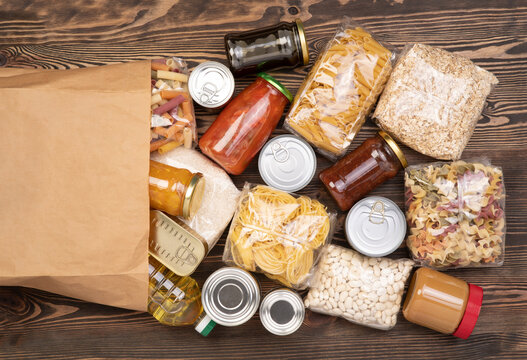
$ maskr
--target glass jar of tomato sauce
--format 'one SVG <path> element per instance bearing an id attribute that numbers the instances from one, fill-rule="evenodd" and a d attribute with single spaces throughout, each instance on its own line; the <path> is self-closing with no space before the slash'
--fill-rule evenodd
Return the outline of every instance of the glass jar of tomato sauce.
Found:
<path id="1" fill-rule="evenodd" d="M 188 219 L 194 215 L 200 206 L 202 201 L 205 185 L 205 180 L 201 173 L 193 173 L 186 169 L 176 168 L 165 164 L 150 160 L 149 189 L 150 207 L 162 211 L 174 216 L 181 216 Z"/>
<path id="2" fill-rule="evenodd" d="M 379 131 L 377 135 L 366 140 L 356 149 L 341 159 L 331 167 L 324 170 L 320 173 L 319 177 L 341 210 L 345 211 L 351 208 L 353 204 L 383 182 L 395 176 L 400 169 L 407 166 L 406 158 L 399 147 L 391 137 L 385 131 Z"/>
<path id="3" fill-rule="evenodd" d="M 293 97 L 289 91 L 275 79 L 266 73 L 259 73 L 256 80 L 233 99 L 223 110 L 201 138 L 199 144 L 201 151 L 219 164 L 230 174 L 239 175 L 246 169 L 250 162 L 263 146 L 278 123 L 286 105 L 291 102 Z"/>

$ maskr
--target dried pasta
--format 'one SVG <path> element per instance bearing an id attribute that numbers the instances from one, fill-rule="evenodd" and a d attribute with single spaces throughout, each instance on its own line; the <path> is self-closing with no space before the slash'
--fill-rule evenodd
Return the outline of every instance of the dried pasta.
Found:
<path id="1" fill-rule="evenodd" d="M 187 71 L 187 66 L 184 60 L 176 58 L 160 59 L 152 60 L 151 65 L 152 74 L 151 91 L 151 132 L 150 151 L 152 152 L 157 150 L 163 153 L 182 145 L 188 148 L 192 148 L 192 140 L 197 141 L 196 121 L 192 101 L 189 95 L 187 82 L 188 78 Z"/>
<path id="2" fill-rule="evenodd" d="M 405 175 L 406 201 L 406 215 L 410 230 L 410 234 L 407 239 L 407 244 L 415 260 L 423 265 L 438 268 L 499 265 L 503 264 L 504 250 L 505 222 L 504 209 L 505 193 L 502 170 L 491 165 L 478 162 L 455 161 L 451 163 L 435 163 L 407 168 Z"/>
<path id="3" fill-rule="evenodd" d="M 247 183 L 238 204 L 237 210 L 231 225 L 223 257 L 226 263 L 236 265 L 250 271 L 259 271 L 287 286 L 299 289 L 305 288 L 322 249 L 330 241 L 330 235 L 335 216 L 327 211 L 326 207 L 319 202 L 305 196 L 295 197 L 287 193 L 262 185 L 251 186 Z"/>
<path id="4" fill-rule="evenodd" d="M 327 47 L 325 52 L 320 55 L 296 96 L 285 122 L 285 127 L 291 131 L 300 135 L 312 144 L 324 155 L 333 160 L 344 154 L 370 112 L 379 95 L 382 91 L 391 71 L 393 56 L 392 52 L 375 40 L 372 35 L 360 27 L 351 26 L 348 20 L 338 31 Z"/>

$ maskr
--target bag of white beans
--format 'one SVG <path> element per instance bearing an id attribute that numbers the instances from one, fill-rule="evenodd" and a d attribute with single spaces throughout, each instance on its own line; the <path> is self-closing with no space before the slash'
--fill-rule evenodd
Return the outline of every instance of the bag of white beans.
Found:
<path id="1" fill-rule="evenodd" d="M 389 330 L 395 326 L 400 308 L 405 283 L 414 264 L 412 260 L 408 259 L 373 258 L 362 255 L 352 250 L 331 244 L 320 260 L 308 294 L 304 300 L 306 307 L 313 311 L 325 314 L 342 317 L 351 322 L 383 330 Z"/>

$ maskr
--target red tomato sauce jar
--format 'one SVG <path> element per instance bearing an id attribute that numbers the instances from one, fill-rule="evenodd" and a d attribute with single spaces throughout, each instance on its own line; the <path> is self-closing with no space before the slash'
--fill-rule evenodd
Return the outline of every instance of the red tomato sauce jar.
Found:
<path id="1" fill-rule="evenodd" d="M 285 107 L 293 98 L 290 92 L 278 81 L 266 73 L 259 73 L 256 80 L 235 97 L 222 111 L 213 123 L 201 138 L 199 144 L 201 151 L 219 164 L 230 174 L 239 175 L 246 169 L 250 162 L 263 146 L 280 120 Z"/>
<path id="2" fill-rule="evenodd" d="M 407 160 L 399 147 L 393 139 L 384 131 L 379 131 L 377 135 L 366 140 L 356 149 L 352 152 L 348 154 L 332 166 L 322 171 L 319 176 L 320 179 L 336 202 L 341 210 L 345 211 L 351 208 L 353 204 L 379 185 L 389 179 L 395 176 L 399 170 L 407 166 Z"/>

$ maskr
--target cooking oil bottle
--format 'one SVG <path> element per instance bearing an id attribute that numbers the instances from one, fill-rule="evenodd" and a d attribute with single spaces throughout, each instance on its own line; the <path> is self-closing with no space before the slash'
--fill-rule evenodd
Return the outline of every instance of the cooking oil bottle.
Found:
<path id="1" fill-rule="evenodd" d="M 203 336 L 207 336 L 215 325 L 214 321 L 203 311 L 200 288 L 194 279 L 188 276 L 182 277 L 175 274 L 150 255 L 149 260 L 149 289 L 148 310 L 157 320 L 163 324 L 174 326 L 189 325 L 194 325 L 196 331 L 200 332 Z"/>

